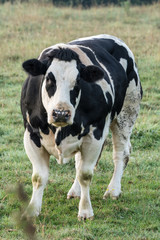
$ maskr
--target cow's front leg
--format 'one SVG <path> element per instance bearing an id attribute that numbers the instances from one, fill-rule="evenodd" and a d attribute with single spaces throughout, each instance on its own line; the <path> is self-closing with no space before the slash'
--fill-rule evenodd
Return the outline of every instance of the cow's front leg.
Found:
<path id="1" fill-rule="evenodd" d="M 93 169 L 86 168 L 86 166 L 82 166 L 82 167 L 78 172 L 78 178 L 81 188 L 81 196 L 79 204 L 79 207 L 78 218 L 84 220 L 89 218 L 93 218 L 94 215 L 91 203 L 90 196 L 90 185 L 93 173 Z"/>
<path id="2" fill-rule="evenodd" d="M 43 193 L 45 186 L 48 180 L 49 160 L 49 155 L 43 147 L 37 147 L 33 141 L 30 137 L 30 133 L 26 129 L 24 136 L 24 146 L 27 154 L 31 162 L 33 167 L 32 182 L 33 188 L 32 197 L 28 206 L 24 214 L 24 216 L 29 217 L 38 216 L 41 210 L 42 201 Z"/>
<path id="3" fill-rule="evenodd" d="M 77 154 L 76 152 L 75 159 L 75 163 L 76 173 L 76 177 L 72 186 L 67 195 L 67 199 L 76 198 L 80 198 L 81 192 L 81 190 L 79 182 L 77 176 L 78 168 L 81 158 L 81 154 L 79 151 Z"/>
<path id="4" fill-rule="evenodd" d="M 81 190 L 81 196 L 79 204 L 79 207 L 78 218 L 83 220 L 84 219 L 92 219 L 94 215 L 91 203 L 90 196 L 90 187 L 91 181 L 93 174 L 94 168 L 101 152 L 102 146 L 103 146 L 103 142 L 102 141 L 98 141 L 89 137 L 86 137 L 84 142 L 82 146 L 81 154 L 81 158 L 78 165 L 77 170 L 77 177 L 80 184 Z"/>

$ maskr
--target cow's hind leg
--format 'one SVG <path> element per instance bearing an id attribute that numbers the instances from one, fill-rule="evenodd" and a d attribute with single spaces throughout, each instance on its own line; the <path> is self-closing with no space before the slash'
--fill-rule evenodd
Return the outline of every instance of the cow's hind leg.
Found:
<path id="1" fill-rule="evenodd" d="M 43 193 L 45 186 L 48 180 L 49 164 L 49 155 L 46 151 L 42 146 L 40 148 L 36 146 L 34 142 L 32 141 L 30 137 L 30 133 L 26 129 L 24 136 L 24 146 L 27 154 L 31 162 L 33 167 L 32 182 L 33 188 L 32 197 L 28 206 L 24 214 L 24 216 L 29 217 L 38 216 L 41 210 L 42 201 Z"/>
<path id="2" fill-rule="evenodd" d="M 141 95 L 141 88 L 140 84 L 136 84 L 134 80 L 134 78 L 130 83 L 130 84 L 126 93 L 126 95 L 123 107 L 120 113 L 111 125 L 112 136 L 113 142 L 113 151 L 114 171 L 113 176 L 104 195 L 104 199 L 108 196 L 110 196 L 114 199 L 118 198 L 121 192 L 121 180 L 123 173 L 124 169 L 128 163 L 129 157 L 131 150 L 130 136 L 131 136 L 133 126 L 138 115 L 140 107 Z"/>
<path id="3" fill-rule="evenodd" d="M 112 125 L 111 129 L 112 131 L 113 151 L 113 152 L 114 172 L 112 178 L 104 195 L 104 198 L 110 196 L 114 199 L 117 199 L 121 193 L 121 180 L 123 173 L 124 170 L 127 165 L 128 161 L 129 161 L 129 157 L 131 149 L 130 139 L 131 129 L 127 131 L 128 130 L 123 131 L 122 128 L 121 130 L 117 121 L 115 121 Z"/>
<path id="4" fill-rule="evenodd" d="M 105 198 L 110 195 L 113 199 L 117 199 L 121 193 L 121 180 L 125 167 L 126 167 L 129 160 L 129 156 L 131 151 L 131 147 L 130 138 L 133 126 L 138 114 L 139 109 L 138 107 L 127 112 L 125 107 L 124 107 L 122 112 L 112 124 L 111 126 L 112 134 L 113 148 L 113 152 L 114 172 L 112 178 L 104 195 L 104 199 Z"/>

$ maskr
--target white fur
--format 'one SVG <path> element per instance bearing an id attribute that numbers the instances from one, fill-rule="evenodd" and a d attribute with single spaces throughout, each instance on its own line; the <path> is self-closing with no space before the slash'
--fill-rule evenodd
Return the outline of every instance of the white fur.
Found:
<path id="1" fill-rule="evenodd" d="M 127 61 L 127 60 L 123 58 L 120 58 L 120 63 L 126 72 L 127 68 L 127 64 L 128 66 Z"/>

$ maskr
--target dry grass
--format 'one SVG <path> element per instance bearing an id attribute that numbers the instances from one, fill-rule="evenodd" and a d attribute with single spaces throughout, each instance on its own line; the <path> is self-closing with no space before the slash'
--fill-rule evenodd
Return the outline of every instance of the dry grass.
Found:
<path id="1" fill-rule="evenodd" d="M 160 4 L 157 4 L 152 6 L 134 7 L 130 9 L 130 16 L 126 15 L 124 9 L 115 7 L 101 8 L 93 8 L 90 10 L 86 10 L 66 8 L 56 8 L 51 5 L 41 6 L 36 4 L 28 5 L 23 4 L 15 5 L 6 4 L 0 7 L 1 24 L 3 24 L 0 33 L 1 41 L 0 64 L 4 64 L 4 60 L 17 60 L 19 57 L 24 59 L 34 55 L 37 56 L 42 49 L 50 45 L 52 45 L 58 42 L 66 42 L 76 38 L 86 36 L 103 33 L 108 33 L 112 35 L 115 35 L 124 40 L 130 47 L 135 54 L 136 58 L 144 56 L 149 58 L 153 54 L 159 61 L 160 57 L 160 43 L 159 38 L 160 24 L 159 20 Z M 157 47 L 156 49 L 153 43 L 157 43 Z M 153 13 L 148 15 L 147 13 Z"/>

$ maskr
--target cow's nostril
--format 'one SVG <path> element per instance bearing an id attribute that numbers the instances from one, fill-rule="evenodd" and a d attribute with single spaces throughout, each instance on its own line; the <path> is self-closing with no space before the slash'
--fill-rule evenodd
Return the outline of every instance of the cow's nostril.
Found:
<path id="1" fill-rule="evenodd" d="M 68 120 L 68 117 L 69 119 L 71 115 L 69 110 L 65 110 L 67 111 L 64 111 L 64 115 L 66 120 Z"/>
<path id="2" fill-rule="evenodd" d="M 53 110 L 53 117 L 56 122 L 65 122 L 70 118 L 71 114 L 69 110 Z"/>
<path id="3" fill-rule="evenodd" d="M 58 112 L 59 111 L 55 110 L 53 112 L 53 118 L 56 119 L 58 118 Z"/>

